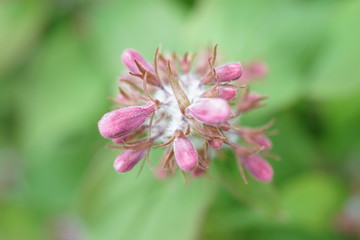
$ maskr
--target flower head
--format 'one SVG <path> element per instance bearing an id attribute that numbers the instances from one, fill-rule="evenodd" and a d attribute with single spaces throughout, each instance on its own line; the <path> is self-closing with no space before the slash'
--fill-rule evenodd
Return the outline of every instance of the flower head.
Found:
<path id="1" fill-rule="evenodd" d="M 255 178 L 261 181 L 270 181 L 273 174 L 271 166 L 259 155 L 263 152 L 271 149 L 271 142 L 263 133 L 269 126 L 256 129 L 246 128 L 238 125 L 237 117 L 259 106 L 264 97 L 250 92 L 240 79 L 244 71 L 241 63 L 236 62 L 218 66 L 216 61 L 217 51 L 216 47 L 200 55 L 198 62 L 194 67 L 194 55 L 186 53 L 182 58 L 175 54 L 161 54 L 159 49 L 156 50 L 154 64 L 149 63 L 140 53 L 132 49 L 125 50 L 122 55 L 122 61 L 129 71 L 121 76 L 119 80 L 119 96 L 113 99 L 120 107 L 104 115 L 97 124 L 101 135 L 112 140 L 116 145 L 112 148 L 125 149 L 115 160 L 114 165 L 115 170 L 119 172 L 126 172 L 130 170 L 149 153 L 152 148 L 165 148 L 163 157 L 154 169 L 157 176 L 161 178 L 173 174 L 178 168 L 196 178 L 207 172 L 211 162 L 210 153 L 227 147 L 234 150 L 239 160 L 239 164 L 244 165 Z M 259 66 L 252 72 L 261 72 Z M 243 144 L 239 145 L 237 140 L 242 140 Z"/>

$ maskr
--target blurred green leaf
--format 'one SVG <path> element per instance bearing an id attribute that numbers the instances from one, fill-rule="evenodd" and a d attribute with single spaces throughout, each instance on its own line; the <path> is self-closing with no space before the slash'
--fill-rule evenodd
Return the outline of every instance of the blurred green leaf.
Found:
<path id="1" fill-rule="evenodd" d="M 87 224 L 88 235 L 88 239 L 103 239 L 107 240 L 118 239 L 130 239 L 134 240 L 139 239 L 149 240 L 168 239 L 195 239 L 199 231 L 205 212 L 212 200 L 215 188 L 210 182 L 194 181 L 187 186 L 183 183 L 179 174 L 173 178 L 162 181 L 157 180 L 148 169 L 144 169 L 141 175 L 137 178 L 136 176 L 139 166 L 130 172 L 123 174 L 118 174 L 112 170 L 112 162 L 114 158 L 113 154 L 109 155 L 106 149 L 106 154 L 100 152 L 83 181 L 81 194 L 79 202 L 79 207 Z M 160 159 L 159 151 L 150 158 L 153 159 Z"/>
<path id="2" fill-rule="evenodd" d="M 154 57 L 155 51 L 158 46 L 162 45 L 164 50 L 175 51 L 182 47 L 182 38 L 181 34 L 182 20 L 182 12 L 168 1 L 164 0 L 160 0 L 148 1 L 144 0 L 136 1 L 119 1 L 111 0 L 106 4 L 98 3 L 89 8 L 87 14 L 91 16 L 89 25 L 91 26 L 90 38 L 100 66 L 102 67 L 114 77 L 123 71 L 124 68 L 120 60 L 121 53 L 127 48 L 134 48 L 143 54 L 148 60 L 152 62 Z"/>
<path id="3" fill-rule="evenodd" d="M 282 203 L 285 211 L 290 222 L 299 228 L 300 226 L 305 227 L 311 230 L 318 230 L 329 229 L 332 227 L 334 214 L 334 210 L 338 208 L 344 197 L 344 192 L 342 184 L 339 180 L 329 175 L 317 173 L 305 173 L 287 182 L 282 191 L 283 198 Z"/>
<path id="4" fill-rule="evenodd" d="M 65 25 L 60 25 L 49 37 L 27 71 L 21 77 L 20 83 L 17 87 L 15 102 L 19 109 L 19 125 L 16 133 L 20 143 L 22 154 L 26 155 L 25 161 L 27 172 L 29 191 L 28 193 L 32 203 L 41 208 L 41 212 L 46 212 L 50 209 L 55 209 L 65 206 L 71 202 L 75 185 L 88 160 L 95 148 L 98 135 L 96 124 L 102 113 L 106 111 L 105 107 L 108 85 L 103 79 L 102 74 L 91 62 L 86 47 L 74 30 Z"/>
<path id="5" fill-rule="evenodd" d="M 115 1 L 5 1 L 0 2 L 0 77 L 7 77 L 0 88 L 0 131 L 1 157 L 9 160 L 10 166 L 3 164 L 0 179 L 6 181 L 6 188 L 1 189 L 0 208 L 0 239 L 52 239 L 79 231 L 85 234 L 84 239 L 241 239 L 345 239 L 333 235 L 332 220 L 347 190 L 345 185 L 353 182 L 357 177 L 356 167 L 352 176 L 346 169 L 350 158 L 357 164 L 359 153 L 359 75 L 355 70 L 359 52 L 359 34 L 356 30 L 359 20 L 359 1 L 292 1 L 280 0 L 270 1 L 206 0 L 192 1 L 187 9 L 179 7 L 179 3 L 166 0 Z M 242 123 L 253 126 L 262 124 L 276 113 L 277 122 L 273 128 L 281 132 L 271 138 L 274 144 L 273 153 L 280 155 L 282 161 L 270 161 L 275 171 L 274 181 L 269 184 L 258 183 L 249 175 L 250 185 L 243 184 L 234 156 L 227 152 L 220 154 L 211 167 L 210 179 L 199 178 L 186 187 L 179 175 L 165 181 L 157 180 L 146 166 L 140 176 L 136 177 L 138 167 L 128 174 L 117 174 L 112 168 L 113 158 L 120 152 L 102 148 L 108 141 L 99 136 L 96 124 L 101 115 L 112 108 L 106 98 L 115 94 L 116 77 L 124 68 L 120 61 L 121 52 L 126 48 L 136 48 L 151 62 L 156 47 L 161 44 L 164 50 L 198 51 L 208 44 L 219 43 L 219 56 L 231 61 L 265 60 L 269 64 L 270 72 L 267 78 L 254 84 L 251 88 L 270 97 L 266 107 L 242 118 Z M 155 151 L 150 159 L 153 166 L 160 159 L 160 151 Z M 66 223 L 64 229 L 57 225 L 63 218 Z"/>
<path id="6" fill-rule="evenodd" d="M 344 97 L 348 94 L 356 93 L 360 87 L 360 73 L 358 70 L 358 66 L 360 51 L 360 31 L 357 30 L 360 22 L 360 1 L 346 1 L 340 5 L 339 1 L 337 10 L 334 14 L 331 23 L 332 25 L 331 34 L 329 34 L 329 43 L 325 45 L 326 47 L 322 55 L 318 60 L 314 68 L 314 77 L 309 89 L 312 98 L 317 99 L 328 99 Z"/>
<path id="7" fill-rule="evenodd" d="M 264 112 L 272 112 L 276 109 L 281 109 L 291 105 L 303 95 L 304 83 L 307 77 L 307 63 L 319 46 L 326 35 L 327 23 L 331 15 L 332 5 L 327 2 L 316 1 L 304 3 L 300 1 L 287 1 L 283 0 L 269 1 L 260 1 L 215 0 L 211 1 L 200 1 L 188 22 L 184 34 L 190 45 L 201 46 L 210 42 L 219 44 L 219 52 L 224 52 L 228 61 L 250 61 L 256 59 L 265 60 L 269 65 L 270 72 L 268 78 L 251 87 L 261 93 L 271 96 L 268 101 L 268 105 Z"/>
<path id="8" fill-rule="evenodd" d="M 284 112 L 273 117 L 277 120 L 272 128 L 272 129 L 280 131 L 277 135 L 271 137 L 274 146 L 271 152 L 280 156 L 281 160 L 279 161 L 271 161 L 275 171 L 274 179 L 278 184 L 282 184 L 286 183 L 286 180 L 304 171 L 308 171 L 310 168 L 314 168 L 319 165 L 321 160 L 318 155 L 318 150 L 319 146 L 312 135 L 307 130 L 303 119 L 301 119 L 292 112 Z"/>
<path id="9" fill-rule="evenodd" d="M 1 213 L 0 218 L 0 239 L 12 239 L 16 240 L 27 239 L 31 240 L 40 239 L 41 235 L 37 228 L 39 223 L 38 219 L 32 210 L 27 207 L 23 202 L 18 202 L 14 201 L 13 203 L 4 205 L 0 204 Z M 21 229 L 21 231 L 18 230 Z"/>
<path id="10" fill-rule="evenodd" d="M 46 1 L 39 0 L 29 1 L 18 1 L 6 0 L 4 1 L 0 1 L 0 44 L 1 48 L 0 61 L 0 77 L 11 70 L 19 61 L 23 61 L 25 56 L 32 48 L 41 34 L 47 19 L 48 9 L 48 5 Z"/>
<path id="11" fill-rule="evenodd" d="M 318 103 L 320 112 L 323 120 L 326 131 L 323 137 L 323 141 L 322 143 L 324 154 L 326 154 L 327 158 L 335 163 L 334 167 L 338 168 L 339 165 L 346 165 L 347 160 L 350 158 L 358 159 L 360 154 L 359 150 L 360 142 L 359 136 L 360 128 L 359 124 L 360 120 L 359 104 L 360 100 L 360 88 L 359 91 L 347 95 L 346 97 L 330 99 L 326 101 L 321 101 Z"/>
<path id="12" fill-rule="evenodd" d="M 248 173 L 246 173 L 249 183 L 245 184 L 242 177 L 234 154 L 230 150 L 219 153 L 217 157 L 212 162 L 210 176 L 214 178 L 214 181 L 218 183 L 221 187 L 226 189 L 231 195 L 235 199 L 239 202 L 241 202 L 251 209 L 256 216 L 255 218 L 271 218 L 275 219 L 280 215 L 279 200 L 279 196 L 274 186 L 270 183 L 267 184 L 256 180 Z M 228 220 L 224 220 L 225 225 Z"/>

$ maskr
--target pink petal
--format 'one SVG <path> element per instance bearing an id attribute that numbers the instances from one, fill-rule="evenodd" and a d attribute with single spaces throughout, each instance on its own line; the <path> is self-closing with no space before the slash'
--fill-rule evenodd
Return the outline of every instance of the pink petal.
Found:
<path id="1" fill-rule="evenodd" d="M 147 149 L 134 150 L 128 149 L 130 150 L 126 150 L 116 157 L 115 161 L 114 162 L 114 168 L 116 171 L 121 173 L 129 171 L 145 156 L 146 150 Z"/>
<path id="2" fill-rule="evenodd" d="M 135 62 L 135 60 L 145 69 L 150 72 L 153 72 L 153 68 L 143 57 L 140 53 L 133 49 L 127 49 L 123 52 L 122 56 L 122 60 L 124 65 L 132 72 L 138 74 L 140 74 L 140 72 Z"/>
<path id="3" fill-rule="evenodd" d="M 195 148 L 192 143 L 188 138 L 184 137 L 179 137 L 174 140 L 173 146 L 175 158 L 178 165 L 182 170 L 186 171 L 190 171 L 196 168 L 198 161 L 198 154 Z"/>
<path id="4" fill-rule="evenodd" d="M 246 157 L 243 157 L 243 162 L 245 166 L 252 174 L 256 179 L 260 181 L 267 182 L 271 181 L 273 176 L 273 170 L 271 166 L 268 162 L 258 155 L 254 154 Z"/>
<path id="5" fill-rule="evenodd" d="M 268 138 L 262 134 L 257 134 L 257 135 L 253 137 L 253 141 L 258 145 L 262 147 L 264 151 L 267 151 L 271 149 L 272 147 L 272 143 L 269 138 Z"/>
<path id="6" fill-rule="evenodd" d="M 217 149 L 221 148 L 223 146 L 224 142 L 221 138 L 215 138 L 213 139 L 208 141 L 209 144 L 212 148 Z"/>
<path id="7" fill-rule="evenodd" d="M 232 114 L 231 110 L 228 104 L 225 100 L 218 98 L 202 98 L 204 99 L 197 100 L 186 109 L 185 113 L 191 115 L 201 122 L 206 123 L 211 125 L 215 125 L 220 124 L 225 122 L 231 118 Z"/>
<path id="8" fill-rule="evenodd" d="M 152 102 L 144 106 L 140 106 L 128 107 L 116 110 L 110 112 L 105 114 L 98 123 L 98 128 L 100 133 L 103 137 L 112 139 L 122 137 L 132 132 L 142 125 L 148 116 L 155 111 L 155 106 Z"/>
<path id="9" fill-rule="evenodd" d="M 229 100 L 235 97 L 237 93 L 236 89 L 233 87 L 219 87 L 218 89 L 219 93 L 218 97 L 223 99 L 225 100 Z"/>
<path id="10" fill-rule="evenodd" d="M 228 64 L 215 68 L 215 71 L 219 78 L 218 77 L 217 81 L 222 82 L 226 82 L 239 79 L 241 76 L 243 72 L 243 68 L 241 64 L 239 63 L 231 63 L 229 64 Z M 216 81 L 216 80 L 217 79 L 213 80 Z"/>

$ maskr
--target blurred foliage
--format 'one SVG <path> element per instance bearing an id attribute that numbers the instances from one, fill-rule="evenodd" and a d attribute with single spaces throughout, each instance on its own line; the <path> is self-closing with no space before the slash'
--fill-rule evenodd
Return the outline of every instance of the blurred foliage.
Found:
<path id="1" fill-rule="evenodd" d="M 342 229 L 337 220 L 344 210 L 346 199 L 359 191 L 360 150 L 360 74 L 358 70 L 360 51 L 360 1 L 255 0 L 251 1 L 227 0 L 155 0 L 151 1 L 99 0 L 2 0 L 0 6 L 0 240 L 45 239 L 236 239 L 356 239 L 355 233 Z M 271 184 L 259 183 L 251 179 L 248 185 L 243 184 L 232 154 L 226 151 L 219 154 L 214 162 L 209 178 L 204 177 L 185 185 L 179 176 L 164 181 L 156 180 L 146 167 L 138 178 L 136 171 L 121 176 L 112 170 L 112 160 L 118 152 L 103 148 L 107 142 L 98 135 L 96 122 L 110 107 L 107 97 L 115 94 L 116 76 L 124 70 L 119 57 L 124 48 L 136 48 L 151 60 L 157 46 L 182 53 L 188 50 L 195 51 L 217 42 L 224 59 L 241 61 L 264 60 L 269 64 L 270 73 L 267 78 L 254 84 L 253 88 L 270 97 L 266 107 L 243 117 L 241 121 L 251 126 L 259 126 L 274 117 L 277 121 L 274 127 L 280 133 L 272 137 L 275 153 L 281 157 L 282 161 L 271 161 L 277 175 Z M 159 152 L 153 152 L 151 158 L 154 163 L 159 159 Z"/>

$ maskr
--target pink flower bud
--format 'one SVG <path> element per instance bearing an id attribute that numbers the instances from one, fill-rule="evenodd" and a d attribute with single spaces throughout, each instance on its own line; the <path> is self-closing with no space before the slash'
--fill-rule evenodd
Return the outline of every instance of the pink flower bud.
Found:
<path id="1" fill-rule="evenodd" d="M 131 72 L 136 74 L 140 74 L 140 72 L 135 62 L 135 59 L 146 71 L 153 72 L 153 67 L 144 59 L 142 55 L 135 50 L 131 49 L 127 49 L 123 52 L 122 57 L 123 64 L 131 71 Z"/>
<path id="2" fill-rule="evenodd" d="M 191 171 L 197 167 L 198 159 L 198 154 L 195 148 L 192 143 L 188 138 L 184 137 L 177 137 L 174 141 L 173 146 L 175 158 L 178 165 L 182 170 L 187 171 Z"/>
<path id="3" fill-rule="evenodd" d="M 246 101 L 252 102 L 256 102 L 262 99 L 263 98 L 260 94 L 253 92 L 251 94 L 250 92 L 247 96 Z"/>
<path id="4" fill-rule="evenodd" d="M 126 150 L 116 157 L 115 161 L 114 162 L 114 167 L 116 171 L 121 173 L 129 171 L 144 157 L 147 149 L 134 150 L 128 149 L 130 150 Z"/>
<path id="5" fill-rule="evenodd" d="M 258 78 L 264 77 L 268 72 L 268 67 L 266 63 L 259 61 L 258 61 L 250 64 L 246 69 L 247 73 L 248 71 L 251 76 Z"/>
<path id="6" fill-rule="evenodd" d="M 161 179 L 165 179 L 170 176 L 171 173 L 170 172 L 168 169 L 165 169 L 161 167 L 158 167 L 154 169 L 154 173 L 156 178 Z"/>
<path id="7" fill-rule="evenodd" d="M 263 151 L 267 151 L 271 149 L 272 147 L 272 143 L 269 138 L 262 134 L 259 134 L 255 135 L 252 139 L 255 143 L 261 147 Z"/>
<path id="8" fill-rule="evenodd" d="M 257 180 L 265 182 L 271 181 L 273 176 L 273 170 L 270 164 L 261 157 L 258 155 L 255 154 L 242 158 L 243 162 L 245 166 Z"/>
<path id="9" fill-rule="evenodd" d="M 268 71 L 268 67 L 264 62 L 256 61 L 258 62 L 253 62 L 246 66 L 245 67 L 243 75 L 241 80 L 245 83 L 251 81 L 251 80 L 261 78 L 267 75 Z"/>
<path id="10" fill-rule="evenodd" d="M 191 115 L 201 122 L 206 123 L 211 125 L 215 125 L 220 124 L 225 122 L 231 118 L 232 114 L 231 110 L 228 104 L 225 100 L 218 98 L 204 98 L 196 101 L 188 107 L 185 111 L 185 113 Z"/>
<path id="11" fill-rule="evenodd" d="M 192 175 L 194 178 L 198 178 L 206 172 L 204 170 L 200 168 L 196 168 L 192 173 Z"/>
<path id="12" fill-rule="evenodd" d="M 218 79 L 216 79 L 213 81 L 226 82 L 238 79 L 240 78 L 243 72 L 243 69 L 241 64 L 239 63 L 232 63 L 228 64 L 215 68 L 215 71 L 218 76 Z"/>
<path id="13" fill-rule="evenodd" d="M 233 87 L 219 87 L 218 89 L 219 93 L 218 97 L 223 99 L 225 100 L 229 100 L 235 97 L 237 92 L 235 88 Z"/>
<path id="14" fill-rule="evenodd" d="M 220 138 L 213 138 L 215 139 L 208 140 L 209 145 L 213 148 L 216 149 L 218 149 L 222 147 L 224 143 L 224 141 Z"/>
<path id="15" fill-rule="evenodd" d="M 155 104 L 149 103 L 144 106 L 140 106 L 128 107 L 116 110 L 110 112 L 105 114 L 98 123 L 98 128 L 100 133 L 103 137 L 112 139 L 122 137 L 132 132 L 142 125 L 148 116 L 155 111 Z"/>

